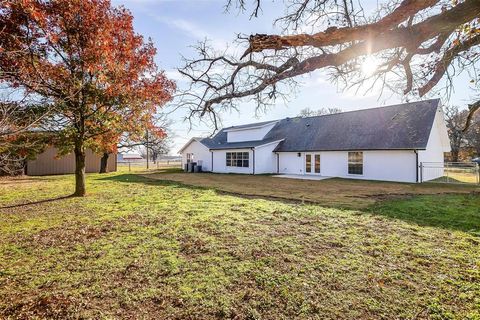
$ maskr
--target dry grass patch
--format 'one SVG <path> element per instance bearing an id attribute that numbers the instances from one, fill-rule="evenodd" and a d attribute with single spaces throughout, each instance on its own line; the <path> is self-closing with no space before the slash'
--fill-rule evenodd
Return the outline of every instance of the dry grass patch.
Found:
<path id="1" fill-rule="evenodd" d="M 145 177 L 162 180 L 179 182 L 183 184 L 214 189 L 234 194 L 247 196 L 310 202 L 317 203 L 327 206 L 349 208 L 364 208 L 373 204 L 378 200 L 403 197 L 410 197 L 415 195 L 426 194 L 469 193 L 473 191 L 480 191 L 480 187 L 476 186 L 433 184 L 434 183 L 420 184 L 399 183 L 341 179 L 328 179 L 319 181 L 275 178 L 267 175 L 256 176 L 235 174 L 187 173 L 165 171 L 160 173 L 144 175 Z"/>
<path id="2" fill-rule="evenodd" d="M 480 261 L 478 197 L 470 194 L 425 196 L 381 202 L 365 211 L 321 206 L 309 203 L 243 197 L 219 192 L 217 188 L 201 188 L 174 182 L 121 174 L 88 175 L 89 196 L 85 198 L 71 198 L 0 210 L 0 318 L 13 319 L 47 318 L 68 319 L 84 318 L 163 319 L 411 319 L 478 319 L 480 315 Z M 0 200 L 5 207 L 22 201 L 18 199 L 29 193 L 31 201 L 60 196 L 58 190 L 66 190 L 72 182 L 71 175 L 53 179 L 35 178 L 36 187 L 19 187 L 0 190 Z M 257 177 L 266 182 L 268 177 Z M 38 195 L 34 188 L 43 190 Z M 440 216 L 440 220 L 427 220 Z"/>

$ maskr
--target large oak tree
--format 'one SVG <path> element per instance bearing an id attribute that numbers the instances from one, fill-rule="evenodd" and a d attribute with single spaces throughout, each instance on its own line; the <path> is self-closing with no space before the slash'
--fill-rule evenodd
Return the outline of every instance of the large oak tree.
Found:
<path id="1" fill-rule="evenodd" d="M 278 34 L 255 34 L 248 37 L 239 35 L 241 51 L 215 52 L 205 42 L 197 45 L 198 57 L 186 60 L 185 66 L 178 70 L 190 80 L 190 86 L 183 94 L 181 104 L 191 109 L 191 116 L 211 116 L 215 122 L 217 112 L 225 108 L 237 108 L 241 98 L 253 99 L 260 107 L 273 103 L 278 98 L 290 95 L 298 77 L 319 70 L 325 71 L 332 80 L 340 83 L 344 88 L 359 84 L 370 86 L 376 85 L 419 98 L 440 90 L 448 96 L 454 80 L 460 73 L 468 73 L 474 90 L 478 89 L 476 69 L 480 55 L 478 48 L 480 41 L 479 17 L 480 13 L 480 0 L 384 0 L 379 2 L 375 9 L 365 9 L 361 6 L 368 1 L 332 0 L 285 0 L 286 14 L 275 22 L 283 31 Z M 270 2 L 253 0 L 252 18 L 269 9 Z M 467 126 L 480 104 L 474 94 L 470 105 Z M 237 5 L 244 10 L 248 10 L 249 0 L 229 0 L 227 7 Z M 363 70 L 369 59 L 378 61 L 368 74 Z"/>
<path id="2" fill-rule="evenodd" d="M 2 39 L 0 52 L 10 52 L 0 60 L 1 81 L 13 88 L 20 88 L 27 92 L 46 98 L 55 107 L 43 128 L 49 132 L 55 132 L 57 146 L 65 153 L 73 151 L 75 155 L 75 195 L 82 196 L 86 194 L 85 179 L 85 148 L 97 149 L 104 146 L 109 140 L 114 147 L 121 132 L 128 131 L 136 132 L 153 125 L 154 115 L 163 104 L 171 99 L 175 86 L 158 68 L 154 61 L 156 50 L 151 41 L 145 41 L 142 36 L 134 32 L 131 12 L 121 7 L 112 7 L 109 0 L 5 0 L 0 7 L 0 19 L 6 38 Z"/>

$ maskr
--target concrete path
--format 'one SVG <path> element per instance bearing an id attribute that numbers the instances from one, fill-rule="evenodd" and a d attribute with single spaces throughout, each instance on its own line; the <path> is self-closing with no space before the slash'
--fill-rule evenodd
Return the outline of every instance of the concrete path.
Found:
<path id="1" fill-rule="evenodd" d="M 284 174 L 280 175 L 275 175 L 272 177 L 283 178 L 293 179 L 312 180 L 320 180 L 329 179 L 330 177 L 314 175 L 305 175 L 287 174 Z"/>

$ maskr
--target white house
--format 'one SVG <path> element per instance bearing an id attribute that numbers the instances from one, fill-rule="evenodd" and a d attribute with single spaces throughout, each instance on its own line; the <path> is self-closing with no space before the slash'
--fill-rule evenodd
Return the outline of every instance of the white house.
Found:
<path id="1" fill-rule="evenodd" d="M 305 175 L 317 175 L 329 177 L 407 182 L 417 182 L 431 180 L 443 175 L 442 169 L 429 172 L 420 170 L 421 164 L 431 162 L 444 163 L 444 152 L 450 152 L 450 146 L 440 100 L 436 99 L 321 116 L 301 118 L 291 118 L 224 128 L 212 138 L 193 138 L 179 151 L 182 156 L 182 166 L 190 161 L 201 163 L 203 171 L 222 173 L 262 174 L 267 173 Z"/>

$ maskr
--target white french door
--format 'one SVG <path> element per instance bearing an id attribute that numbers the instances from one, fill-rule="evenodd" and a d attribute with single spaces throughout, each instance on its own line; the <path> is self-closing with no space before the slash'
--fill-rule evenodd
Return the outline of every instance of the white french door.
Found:
<path id="1" fill-rule="evenodd" d="M 308 174 L 320 174 L 320 154 L 318 153 L 306 153 L 305 156 L 305 173 Z"/>

